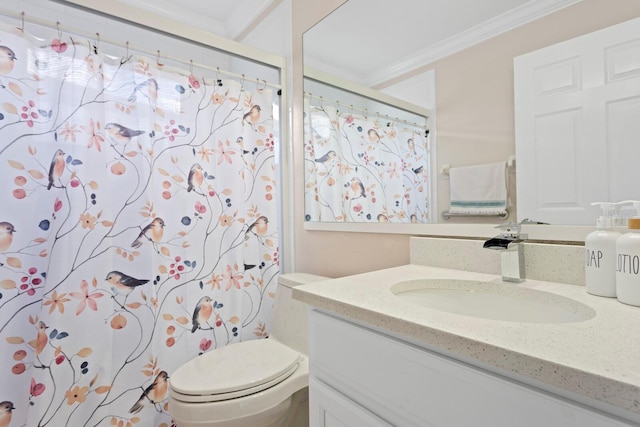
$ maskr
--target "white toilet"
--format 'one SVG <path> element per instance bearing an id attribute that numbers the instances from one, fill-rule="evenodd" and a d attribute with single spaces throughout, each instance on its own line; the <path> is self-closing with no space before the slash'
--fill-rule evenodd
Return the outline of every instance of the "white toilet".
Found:
<path id="1" fill-rule="evenodd" d="M 324 277 L 302 273 L 292 273 L 279 276 L 274 307 L 272 332 L 268 339 L 246 341 L 225 346 L 196 357 L 183 365 L 170 375 L 169 411 L 178 427 L 206 426 L 215 427 L 308 427 L 308 410 L 307 305 L 291 299 L 292 286 L 329 279 Z"/>

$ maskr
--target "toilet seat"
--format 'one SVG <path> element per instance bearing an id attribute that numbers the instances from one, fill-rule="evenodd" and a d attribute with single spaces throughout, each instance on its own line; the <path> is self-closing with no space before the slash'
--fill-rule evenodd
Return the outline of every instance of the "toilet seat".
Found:
<path id="1" fill-rule="evenodd" d="M 303 355 L 272 339 L 247 341 L 232 344 L 198 356 L 180 367 L 170 377 L 170 388 L 174 399 L 189 403 L 198 403 L 222 401 L 241 397 L 262 391 L 282 382 L 296 371 Z"/>

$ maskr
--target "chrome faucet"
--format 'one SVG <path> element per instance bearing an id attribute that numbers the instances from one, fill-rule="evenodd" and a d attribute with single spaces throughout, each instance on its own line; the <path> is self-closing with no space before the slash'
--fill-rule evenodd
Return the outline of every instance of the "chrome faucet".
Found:
<path id="1" fill-rule="evenodd" d="M 526 219 L 518 223 L 504 223 L 494 227 L 501 230 L 500 234 L 484 242 L 483 248 L 501 251 L 501 270 L 502 280 L 512 282 L 521 282 L 525 280 L 524 247 L 522 243 L 528 236 L 525 234 L 521 234 L 521 225 L 524 223 L 535 223 Z"/>

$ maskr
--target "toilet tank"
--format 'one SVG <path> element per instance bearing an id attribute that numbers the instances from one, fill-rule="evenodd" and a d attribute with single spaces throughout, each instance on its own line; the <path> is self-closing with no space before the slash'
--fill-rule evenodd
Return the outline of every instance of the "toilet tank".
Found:
<path id="1" fill-rule="evenodd" d="M 272 326 L 270 336 L 276 339 L 286 345 L 306 355 L 308 354 L 308 304 L 292 299 L 292 288 L 303 284 L 327 280 L 331 278 L 304 273 L 288 273 L 279 275 L 274 304 Z"/>

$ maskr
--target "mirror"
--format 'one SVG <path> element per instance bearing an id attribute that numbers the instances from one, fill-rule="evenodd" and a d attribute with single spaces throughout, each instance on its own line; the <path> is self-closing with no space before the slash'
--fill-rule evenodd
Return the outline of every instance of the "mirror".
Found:
<path id="1" fill-rule="evenodd" d="M 621 0 L 560 0 L 543 3 L 525 0 L 498 0 L 480 3 L 473 0 L 440 1 L 408 0 L 393 1 L 393 7 L 383 0 L 349 0 L 303 35 L 304 65 L 433 110 L 431 137 L 435 143 L 431 177 L 436 181 L 433 202 L 436 206 L 433 219 L 443 224 L 458 223 L 500 223 L 502 218 L 452 218 L 443 221 L 440 213 L 449 206 L 449 177 L 440 172 L 446 164 L 454 167 L 505 161 L 515 154 L 514 129 L 514 98 L 513 58 L 526 53 L 640 16 L 640 4 Z M 511 221 L 518 220 L 515 210 L 516 164 L 514 169 L 508 169 Z M 573 225 L 569 222 L 556 225 Z"/>

